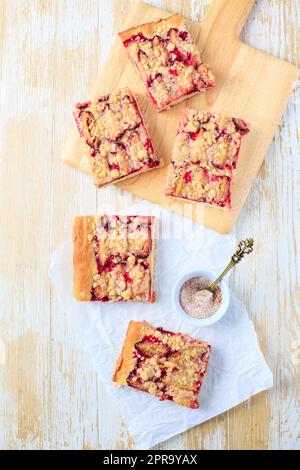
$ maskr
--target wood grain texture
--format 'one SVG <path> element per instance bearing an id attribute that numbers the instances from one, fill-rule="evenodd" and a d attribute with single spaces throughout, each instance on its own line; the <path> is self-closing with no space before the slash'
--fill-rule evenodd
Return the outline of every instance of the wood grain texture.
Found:
<path id="1" fill-rule="evenodd" d="M 76 0 L 1 0 L 0 5 L 0 59 L 1 63 L 0 116 L 0 183 L 1 187 L 0 300 L 0 448 L 127 449 L 134 446 L 115 407 L 107 396 L 66 316 L 58 304 L 50 285 L 47 274 L 49 256 L 53 249 L 71 236 L 74 215 L 102 212 L 111 208 L 122 209 L 134 199 L 128 192 L 112 187 L 98 192 L 92 185 L 89 176 L 61 164 L 60 154 L 72 120 L 70 113 L 73 103 L 81 99 L 92 86 L 113 43 L 115 33 L 123 28 L 126 13 L 134 2 L 126 0 L 104 1 Z M 299 281 L 300 221 L 299 96 L 295 92 L 240 216 L 236 229 L 238 240 L 251 235 L 257 240 L 255 253 L 242 263 L 231 279 L 231 287 L 245 303 L 257 330 L 260 344 L 274 374 L 275 384 L 272 390 L 254 397 L 246 403 L 159 446 L 163 449 L 299 449 L 299 379 L 300 349 L 299 326 L 300 294 Z M 255 47 L 299 65 L 297 18 L 299 18 L 299 3 L 292 0 L 257 0 L 242 33 L 242 40 Z M 153 5 L 167 10 L 176 11 L 198 23 L 203 17 L 209 1 L 154 0 Z"/>
<path id="2" fill-rule="evenodd" d="M 255 49 L 240 41 L 239 35 L 255 0 L 214 0 L 210 6 L 203 22 L 190 24 L 190 28 L 205 62 L 209 63 L 215 75 L 216 81 L 216 89 L 189 99 L 167 111 L 158 114 L 145 94 L 143 86 L 127 56 L 123 46 L 119 38 L 114 44 L 93 90 L 85 95 L 81 100 L 94 99 L 116 88 L 129 85 L 138 98 L 142 112 L 146 119 L 157 155 L 165 161 L 165 165 L 162 169 L 131 178 L 117 185 L 138 196 L 159 204 L 182 215 L 189 216 L 209 227 L 224 233 L 231 230 L 237 219 L 271 142 L 292 91 L 292 86 L 299 74 L 296 67 L 264 52 Z M 192 204 L 192 211 L 189 202 L 184 203 L 165 197 L 163 193 L 166 183 L 167 165 L 170 161 L 172 149 L 182 110 L 186 106 L 223 113 L 227 115 L 241 117 L 250 123 L 251 132 L 243 139 L 232 194 L 232 209 L 228 211 L 217 207 Z M 90 172 L 89 149 L 79 136 L 74 122 L 72 122 L 73 131 L 64 148 L 62 157 L 65 162 L 83 171 Z M 123 28 L 169 16 L 170 13 L 141 2 L 128 11 Z"/>

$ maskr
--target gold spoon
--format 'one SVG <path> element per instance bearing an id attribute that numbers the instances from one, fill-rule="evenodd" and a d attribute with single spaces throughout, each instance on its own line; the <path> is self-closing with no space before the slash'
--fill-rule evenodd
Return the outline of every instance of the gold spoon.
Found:
<path id="1" fill-rule="evenodd" d="M 219 276 L 209 287 L 205 288 L 205 290 L 207 290 L 213 293 L 214 293 L 215 289 L 217 285 L 229 271 L 232 268 L 241 261 L 245 254 L 250 254 L 253 250 L 254 241 L 253 238 L 249 238 L 241 241 L 238 246 L 239 246 L 238 250 L 233 254 L 229 263 L 222 273 Z"/>

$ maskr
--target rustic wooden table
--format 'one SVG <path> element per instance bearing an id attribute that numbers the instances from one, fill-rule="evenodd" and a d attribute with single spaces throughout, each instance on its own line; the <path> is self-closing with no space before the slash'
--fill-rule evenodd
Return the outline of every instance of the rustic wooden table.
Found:
<path id="1" fill-rule="evenodd" d="M 47 275 L 50 252 L 69 237 L 74 215 L 93 213 L 111 206 L 121 208 L 132 202 L 132 197 L 114 188 L 96 192 L 88 176 L 63 166 L 59 157 L 70 123 L 71 106 L 92 85 L 109 50 L 115 33 L 122 29 L 124 15 L 133 2 L 125 0 L 0 0 L 1 76 L 0 146 L 1 227 L 0 263 L 1 269 L 0 352 L 0 448 L 57 449 L 127 449 L 133 446 L 116 408 L 107 396 L 65 314 L 58 306 Z M 299 376 L 300 354 L 299 321 L 300 302 L 299 271 L 300 234 L 299 171 L 299 95 L 295 92 L 237 225 L 237 239 L 252 235 L 257 242 L 255 254 L 232 276 L 231 287 L 245 303 L 256 328 L 261 346 L 274 375 L 274 388 L 253 398 L 244 404 L 159 446 L 164 449 L 299 449 Z M 296 0 L 257 0 L 243 34 L 243 39 L 252 45 L 297 64 L 300 5 Z M 154 4 L 198 20 L 202 17 L 209 0 L 178 1 L 156 0 Z"/>

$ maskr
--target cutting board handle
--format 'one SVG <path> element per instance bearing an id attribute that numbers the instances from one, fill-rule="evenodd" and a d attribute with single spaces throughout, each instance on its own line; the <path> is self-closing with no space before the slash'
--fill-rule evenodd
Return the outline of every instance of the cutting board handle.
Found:
<path id="1" fill-rule="evenodd" d="M 211 31 L 222 31 L 223 37 L 233 36 L 238 40 L 244 25 L 255 2 L 255 0 L 213 0 L 205 17 L 204 21 L 209 27 Z"/>

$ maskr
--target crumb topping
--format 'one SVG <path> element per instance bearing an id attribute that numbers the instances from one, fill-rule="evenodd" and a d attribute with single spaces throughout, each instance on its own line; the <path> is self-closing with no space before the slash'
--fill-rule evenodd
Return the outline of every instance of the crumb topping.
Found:
<path id="1" fill-rule="evenodd" d="M 77 104 L 74 114 L 77 125 L 81 136 L 92 150 L 90 154 L 95 183 L 99 187 L 144 169 L 150 169 L 160 165 L 156 156 L 148 133 L 134 97 L 128 88 L 117 90 L 111 94 L 101 97 L 97 101 Z"/>
<path id="2" fill-rule="evenodd" d="M 146 88 L 148 94 L 156 107 L 160 110 L 172 104 L 180 98 L 215 86 L 213 75 L 208 66 L 202 63 L 198 49 L 192 40 L 190 34 L 181 18 L 177 17 L 180 21 L 176 21 L 176 27 L 172 26 L 172 20 L 167 19 L 143 25 L 134 29 L 134 33 L 129 38 L 126 31 L 120 35 L 131 59 Z"/>
<path id="3" fill-rule="evenodd" d="M 88 238 L 92 245 L 97 267 L 97 271 L 93 278 L 93 283 L 91 291 L 91 296 L 92 300 L 107 302 L 118 301 L 127 301 L 131 300 L 140 301 L 152 301 L 152 280 L 151 276 L 152 268 L 151 264 L 152 246 L 152 218 L 144 216 L 101 216 L 95 218 L 95 224 L 91 232 L 89 233 Z"/>
<path id="4" fill-rule="evenodd" d="M 210 350 L 210 346 L 206 343 L 189 337 L 180 333 L 175 333 L 167 331 L 144 324 L 142 330 L 143 338 L 133 345 L 132 356 L 132 369 L 129 374 L 127 380 L 128 385 L 148 392 L 157 396 L 162 400 L 171 400 L 179 404 L 194 408 L 198 408 L 198 393 L 204 376 L 206 372 L 207 364 Z"/>
<path id="5" fill-rule="evenodd" d="M 183 168 L 173 167 L 170 171 L 168 177 L 168 184 L 166 190 L 166 194 L 170 196 L 185 198 L 199 202 L 205 202 L 218 205 L 223 207 L 228 203 L 230 196 L 230 178 L 226 176 L 222 176 L 211 174 L 206 170 L 195 164 L 190 164 Z"/>
<path id="6" fill-rule="evenodd" d="M 171 163 L 169 169 L 165 193 L 169 196 L 185 198 L 190 200 L 212 204 L 222 207 L 230 207 L 230 199 L 233 171 L 236 167 L 241 143 L 241 137 L 249 131 L 247 124 L 242 120 L 195 110 L 189 109 L 184 112 L 184 118 L 180 123 L 173 150 Z"/>

